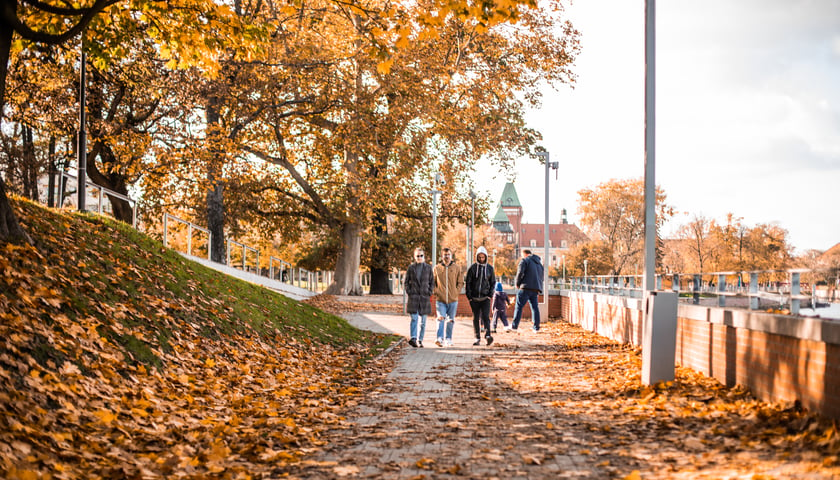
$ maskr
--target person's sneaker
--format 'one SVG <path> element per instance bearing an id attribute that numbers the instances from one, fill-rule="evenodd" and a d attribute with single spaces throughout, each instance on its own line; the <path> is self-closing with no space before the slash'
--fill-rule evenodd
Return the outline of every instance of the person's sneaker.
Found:
<path id="1" fill-rule="evenodd" d="M 408 341 L 409 345 L 416 348 L 418 345 L 416 339 L 413 338 Z"/>
<path id="2" fill-rule="evenodd" d="M 448 347 L 452 347 L 453 345 L 453 341 L 450 339 L 445 341 L 445 345 Z"/>
<path id="3" fill-rule="evenodd" d="M 503 329 L 504 333 L 505 332 L 511 331 L 511 327 L 509 326 L 504 326 Z"/>
<path id="4" fill-rule="evenodd" d="M 491 333 L 495 333 L 493 334 L 497 333 L 497 330 L 496 329 L 492 329 L 491 332 Z"/>
<path id="5" fill-rule="evenodd" d="M 476 339 L 476 340 L 473 344 L 473 346 L 477 346 L 481 344 L 481 340 L 480 339 Z"/>
<path id="6" fill-rule="evenodd" d="M 494 340 L 492 336 L 488 336 L 487 338 L 486 336 L 486 342 L 487 346 L 493 345 L 492 344 Z"/>
<path id="7" fill-rule="evenodd" d="M 435 343 L 438 347 L 443 347 L 443 340 L 439 338 L 438 338 Z"/>
<path id="8" fill-rule="evenodd" d="M 419 343 L 418 341 L 418 346 L 419 348 L 423 348 L 424 347 L 422 341 L 420 341 Z"/>
<path id="9" fill-rule="evenodd" d="M 511 327 L 509 331 L 514 333 L 518 333 L 518 329 L 516 328 Z"/>
<path id="10" fill-rule="evenodd" d="M 539 329 L 532 329 L 532 332 L 535 333 L 539 333 Z"/>

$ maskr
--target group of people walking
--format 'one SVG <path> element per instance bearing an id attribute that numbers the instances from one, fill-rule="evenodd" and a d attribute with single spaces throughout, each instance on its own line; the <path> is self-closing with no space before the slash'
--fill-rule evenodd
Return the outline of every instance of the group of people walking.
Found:
<path id="1" fill-rule="evenodd" d="M 517 290 L 513 320 L 509 324 L 507 320 L 507 307 L 510 301 L 502 286 L 501 282 L 497 282 L 493 266 L 489 264 L 486 248 L 481 245 L 477 250 L 474 261 L 463 277 L 461 268 L 455 261 L 453 253 L 449 248 L 442 249 L 441 261 L 433 267 L 425 260 L 425 251 L 421 248 L 414 249 L 414 262 L 408 267 L 404 281 L 404 290 L 407 296 L 406 308 L 411 317 L 409 345 L 422 348 L 427 316 L 431 314 L 430 296 L 434 295 L 437 321 L 436 343 L 438 347 L 451 346 L 459 295 L 463 287 L 473 315 L 474 345 L 481 345 L 482 331 L 487 346 L 491 345 L 499 320 L 503 325 L 504 331 L 518 331 L 524 305 L 529 304 L 532 312 L 534 333 L 540 330 L 540 314 L 538 306 L 538 296 L 543 290 L 543 268 L 540 257 L 525 248 L 517 270 L 515 284 Z M 491 311 L 493 316 L 493 323 L 491 328 Z"/>

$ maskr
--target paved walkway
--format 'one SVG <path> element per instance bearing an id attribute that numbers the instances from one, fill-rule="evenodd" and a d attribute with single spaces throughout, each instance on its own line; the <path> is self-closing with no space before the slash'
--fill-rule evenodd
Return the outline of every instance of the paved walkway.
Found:
<path id="1" fill-rule="evenodd" d="M 385 378 L 351 405 L 349 419 L 325 434 L 323 450 L 304 460 L 291 472 L 292 478 L 463 479 L 507 479 L 602 478 L 635 479 L 788 478 L 817 479 L 840 478 L 837 458 L 821 447 L 803 447 L 804 437 L 782 441 L 769 420 L 750 418 L 742 398 L 692 379 L 668 392 L 642 391 L 638 384 L 638 352 L 561 322 L 551 322 L 538 335 L 530 331 L 531 323 L 524 320 L 519 333 L 496 333 L 493 346 L 475 346 L 470 318 L 457 319 L 453 347 L 435 347 L 435 320 L 428 321 L 423 348 L 411 348 L 404 340 L 384 360 Z M 383 313 L 346 313 L 345 318 L 359 328 L 407 336 L 409 316 Z M 731 397 L 734 407 L 714 405 Z"/>
<path id="2" fill-rule="evenodd" d="M 423 349 L 407 346 L 409 316 L 372 313 L 347 313 L 344 318 L 359 328 L 385 333 L 394 333 L 405 337 L 400 348 L 404 353 L 388 376 L 385 390 L 372 396 L 372 401 L 360 405 L 352 422 L 361 428 L 349 445 L 339 445 L 323 460 L 336 462 L 337 472 L 365 478 L 473 478 L 492 479 L 559 478 L 560 474 L 584 473 L 579 468 L 583 463 L 577 456 L 555 457 L 544 464 L 541 460 L 555 448 L 545 443 L 532 449 L 525 443 L 507 445 L 493 434 L 502 421 L 520 433 L 521 439 L 560 442 L 563 436 L 547 431 L 549 438 L 534 431 L 545 429 L 551 418 L 543 407 L 514 399 L 482 398 L 493 378 L 481 377 L 479 359 L 526 345 L 537 345 L 544 339 L 530 331 L 532 324 L 525 320 L 520 326 L 520 333 L 496 333 L 494 345 L 473 346 L 474 336 L 471 319 L 458 318 L 455 324 L 452 347 L 435 346 L 436 320 L 428 320 Z M 532 468 L 522 469 L 524 463 L 530 464 Z M 477 400 L 479 412 L 474 410 Z"/>

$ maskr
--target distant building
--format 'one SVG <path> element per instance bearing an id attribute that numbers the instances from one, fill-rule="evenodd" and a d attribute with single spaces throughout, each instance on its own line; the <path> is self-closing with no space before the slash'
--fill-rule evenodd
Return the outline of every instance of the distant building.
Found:
<path id="1" fill-rule="evenodd" d="M 542 258 L 545 254 L 545 224 L 522 224 L 523 208 L 520 203 L 513 183 L 508 182 L 504 187 L 497 211 L 492 220 L 492 226 L 501 242 L 515 245 L 515 255 L 519 256 L 522 249 L 530 249 Z M 558 266 L 562 265 L 562 256 L 573 246 L 582 243 L 588 242 L 589 238 L 575 225 L 568 223 L 565 208 L 561 215 L 561 224 L 549 224 L 549 259 L 543 258 L 543 265 Z"/>

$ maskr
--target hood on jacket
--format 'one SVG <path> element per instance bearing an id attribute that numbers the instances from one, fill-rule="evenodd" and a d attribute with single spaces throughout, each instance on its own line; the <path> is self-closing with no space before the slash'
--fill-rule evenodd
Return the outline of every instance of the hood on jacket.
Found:
<path id="1" fill-rule="evenodd" d="M 485 247 L 484 246 L 480 246 L 477 250 L 475 256 L 476 261 L 478 261 L 478 255 L 483 253 L 485 256 L 485 262 L 487 261 L 488 257 L 487 251 Z"/>
<path id="2" fill-rule="evenodd" d="M 539 264 L 541 263 L 541 259 L 538 255 L 534 254 L 530 254 L 528 258 L 532 261 Z"/>
<path id="3" fill-rule="evenodd" d="M 497 282 L 496 285 L 495 290 L 499 292 L 501 292 L 503 291 L 503 287 L 501 282 Z"/>

